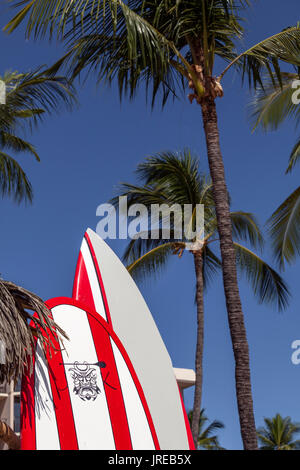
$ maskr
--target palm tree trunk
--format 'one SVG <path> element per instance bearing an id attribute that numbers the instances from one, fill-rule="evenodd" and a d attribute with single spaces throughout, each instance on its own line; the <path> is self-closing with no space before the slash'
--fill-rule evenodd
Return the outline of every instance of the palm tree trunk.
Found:
<path id="1" fill-rule="evenodd" d="M 222 260 L 223 280 L 230 332 L 235 360 L 235 370 L 236 390 L 241 432 L 243 443 L 246 450 L 257 450 L 257 441 L 251 385 L 249 351 L 237 279 L 236 260 L 232 237 L 232 232 L 228 196 L 225 178 L 224 166 L 220 148 L 219 133 L 217 119 L 216 105 L 213 97 L 208 96 L 201 103 L 210 172 L 213 183 L 213 187 Z"/>
<path id="2" fill-rule="evenodd" d="M 0 439 L 8 445 L 9 449 L 14 450 L 19 450 L 20 448 L 20 439 L 14 432 L 7 424 L 0 420 Z"/>
<path id="3" fill-rule="evenodd" d="M 197 251 L 193 252 L 196 277 L 196 293 L 197 315 L 197 339 L 195 365 L 196 377 L 193 408 L 192 427 L 192 434 L 195 445 L 196 449 L 199 433 L 199 429 L 201 410 L 203 375 L 203 356 L 204 334 L 204 313 L 203 290 L 203 257 L 202 252 Z"/>

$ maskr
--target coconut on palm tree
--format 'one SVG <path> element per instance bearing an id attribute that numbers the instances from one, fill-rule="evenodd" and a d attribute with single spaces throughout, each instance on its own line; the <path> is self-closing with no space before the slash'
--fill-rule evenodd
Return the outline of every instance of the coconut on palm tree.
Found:
<path id="1" fill-rule="evenodd" d="M 260 450 L 300 450 L 300 439 L 295 439 L 300 432 L 300 423 L 293 422 L 290 417 L 283 418 L 278 412 L 274 418 L 264 418 L 264 427 L 259 428 L 257 431 L 258 438 L 260 445 Z"/>
<path id="2" fill-rule="evenodd" d="M 196 448 L 200 450 L 224 450 L 224 448 L 220 445 L 218 436 L 214 433 L 219 430 L 225 428 L 224 424 L 221 421 L 215 420 L 208 424 L 209 420 L 205 414 L 205 409 L 201 409 L 199 423 L 199 434 L 197 440 Z M 188 412 L 188 417 L 190 424 L 192 424 L 193 418 L 193 411 Z"/>
<path id="3" fill-rule="evenodd" d="M 53 73 L 64 65 L 73 78 L 84 71 L 96 73 L 98 80 L 108 83 L 117 82 L 121 95 L 127 93 L 132 99 L 140 85 L 151 94 L 153 105 L 161 90 L 163 105 L 170 96 L 176 96 L 188 86 L 191 90 L 189 99 L 200 106 L 206 139 L 208 160 L 211 174 L 220 242 L 224 288 L 231 336 L 236 366 L 236 390 L 242 437 L 245 449 L 257 449 L 257 441 L 252 398 L 248 345 L 237 280 L 236 263 L 223 160 L 220 146 L 216 100 L 224 95 L 222 79 L 230 71 L 235 69 L 255 88 L 261 84 L 264 71 L 274 78 L 280 74 L 280 63 L 287 62 L 299 66 L 300 27 L 290 27 L 242 52 L 237 51 L 236 45 L 244 35 L 241 16 L 251 0 L 129 0 L 125 2 L 121 0 L 17 0 L 13 3 L 18 7 L 18 12 L 5 29 L 11 33 L 23 20 L 27 21 L 26 35 L 57 37 L 65 42 L 67 52 L 52 68 Z M 226 63 L 224 69 L 215 70 L 221 63 L 217 58 Z"/>
<path id="4" fill-rule="evenodd" d="M 200 172 L 198 166 L 198 158 L 192 155 L 188 149 L 181 153 L 165 152 L 148 158 L 137 167 L 137 175 L 143 181 L 143 186 L 124 183 L 120 186 L 119 193 L 112 201 L 117 208 L 120 196 L 126 196 L 129 214 L 135 208 L 139 208 L 141 204 L 148 209 L 145 220 L 138 222 L 147 228 L 130 241 L 124 256 L 129 271 L 135 279 L 140 280 L 152 274 L 156 274 L 160 268 L 164 267 L 172 255 L 177 254 L 180 258 L 185 252 L 192 254 L 196 278 L 197 332 L 197 340 L 195 366 L 196 376 L 192 425 L 192 433 L 196 445 L 199 433 L 203 374 L 204 316 L 204 291 L 213 275 L 221 268 L 221 262 L 213 246 L 218 240 L 217 221 L 211 179 Z M 287 305 L 288 291 L 281 277 L 263 260 L 259 254 L 243 244 L 245 242 L 259 250 L 262 246 L 263 240 L 259 227 L 252 214 L 240 211 L 230 213 L 238 268 L 245 273 L 256 295 L 261 302 L 275 302 L 280 310 Z M 197 212 L 199 205 L 204 205 L 204 226 L 198 228 Z M 156 219 L 153 215 L 151 209 L 154 205 L 167 208 L 166 217 L 157 214 Z M 182 214 L 188 205 L 190 209 L 188 217 Z M 171 212 L 173 216 L 171 220 L 168 216 Z"/>
<path id="5" fill-rule="evenodd" d="M 61 77 L 49 77 L 41 70 L 28 73 L 7 73 L 1 78 L 6 85 L 6 95 L 5 104 L 0 104 L 0 190 L 3 196 L 11 197 L 17 202 L 32 200 L 32 188 L 27 176 L 17 160 L 18 155 L 27 152 L 39 160 L 38 154 L 34 146 L 21 137 L 23 131 L 27 128 L 32 129 L 44 113 L 56 110 L 63 103 L 70 106 L 74 100 L 72 89 L 67 80 Z M 45 347 L 51 344 L 54 324 L 49 316 L 49 312 L 42 299 L 35 294 L 11 282 L 0 279 L 0 383 L 15 381 L 21 376 L 29 359 L 29 364 L 32 357 L 32 347 L 37 339 Z M 4 440 L 11 448 L 17 448 L 19 444 L 19 439 L 7 425 L 0 421 L 0 439 Z M 36 312 L 36 316 L 32 318 L 32 312 Z M 61 329 L 57 327 L 58 331 L 65 335 Z M 35 326 L 29 325 L 30 319 Z"/>

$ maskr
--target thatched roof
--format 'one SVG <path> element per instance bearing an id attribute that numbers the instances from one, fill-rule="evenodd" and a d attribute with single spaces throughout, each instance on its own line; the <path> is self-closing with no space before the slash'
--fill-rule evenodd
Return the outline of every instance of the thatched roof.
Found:
<path id="1" fill-rule="evenodd" d="M 44 347 L 52 346 L 51 336 L 57 332 L 66 337 L 66 334 L 53 322 L 48 309 L 41 298 L 31 292 L 8 281 L 0 280 L 0 340 L 5 344 L 5 365 L 0 364 L 0 383 L 6 381 L 17 380 L 23 373 L 28 363 L 30 364 L 35 340 L 38 339 Z M 35 328 L 29 325 L 30 320 L 34 322 Z M 37 314 L 36 319 L 32 315 L 33 311 Z M 45 337 L 42 332 L 46 333 Z"/>

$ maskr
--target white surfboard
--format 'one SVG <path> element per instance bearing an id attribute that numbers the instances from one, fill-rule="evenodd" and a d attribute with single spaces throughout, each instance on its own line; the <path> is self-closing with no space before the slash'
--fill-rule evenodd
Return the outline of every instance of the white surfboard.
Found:
<path id="1" fill-rule="evenodd" d="M 55 322 L 68 333 L 69 340 L 62 343 L 59 338 L 53 336 L 53 346 L 44 350 L 37 342 L 34 357 L 34 370 L 25 375 L 22 386 L 21 413 L 22 417 L 21 434 L 21 449 L 27 450 L 156 450 L 160 448 L 151 415 L 143 391 L 128 355 L 118 337 L 108 324 L 99 314 L 77 300 L 66 298 L 56 298 L 47 302 Z"/>
<path id="2" fill-rule="evenodd" d="M 194 448 L 188 423 L 173 369 L 171 360 L 151 314 L 137 286 L 120 260 L 104 241 L 89 228 L 85 234 L 81 247 L 76 271 L 73 292 L 73 298 L 82 302 L 94 309 L 108 322 L 121 341 L 131 361 L 144 393 L 154 425 L 160 448 L 165 450 L 174 449 L 185 450 Z"/>

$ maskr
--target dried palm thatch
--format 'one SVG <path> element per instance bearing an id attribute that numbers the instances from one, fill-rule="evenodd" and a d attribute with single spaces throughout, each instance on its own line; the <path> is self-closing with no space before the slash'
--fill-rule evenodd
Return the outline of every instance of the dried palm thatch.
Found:
<path id="1" fill-rule="evenodd" d="M 20 438 L 7 424 L 2 421 L 0 421 L 0 438 L 3 442 L 7 444 L 10 450 L 19 450 L 21 446 L 21 443 Z"/>
<path id="2" fill-rule="evenodd" d="M 0 340 L 4 346 L 4 364 L 0 364 L 0 383 L 5 382 L 16 381 L 23 373 L 29 362 L 32 369 L 32 356 L 34 343 L 37 339 L 44 348 L 53 346 L 53 335 L 55 338 L 59 334 L 67 338 L 66 333 L 55 324 L 45 303 L 35 294 L 11 282 L 0 279 Z M 35 311 L 37 315 L 34 318 L 31 313 Z M 34 323 L 34 327 L 30 325 L 30 321 Z"/>

